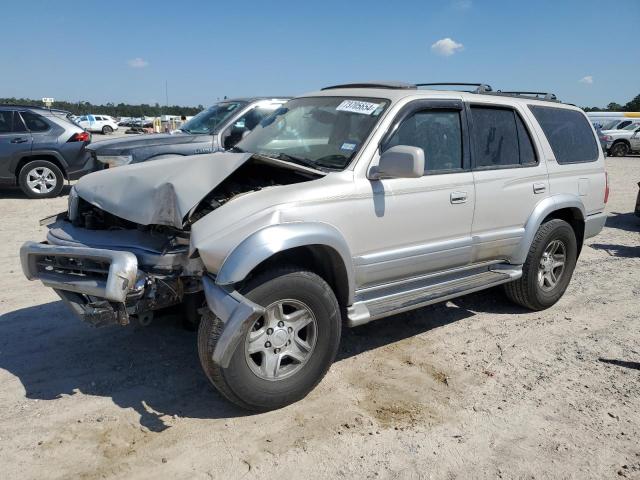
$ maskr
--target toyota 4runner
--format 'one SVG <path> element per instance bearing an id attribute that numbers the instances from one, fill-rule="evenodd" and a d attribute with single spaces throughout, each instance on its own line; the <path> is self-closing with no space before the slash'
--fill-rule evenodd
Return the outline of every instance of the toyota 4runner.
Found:
<path id="1" fill-rule="evenodd" d="M 472 91 L 432 90 L 433 84 L 384 83 L 336 85 L 292 100 L 265 119 L 230 152 L 172 158 L 93 173 L 79 181 L 70 194 L 68 211 L 50 220 L 46 243 L 24 243 L 20 255 L 25 275 L 54 289 L 76 314 L 95 325 L 147 322 L 158 309 L 181 304 L 187 324 L 198 328 L 198 351 L 205 374 L 224 396 L 248 410 L 276 409 L 303 398 L 324 376 L 337 354 L 343 323 L 350 327 L 501 284 L 511 301 L 535 311 L 551 307 L 566 291 L 584 241 L 603 229 L 608 191 L 603 155 L 591 124 L 581 109 L 560 103 L 551 95 L 493 92 L 488 85 L 474 85 Z"/>

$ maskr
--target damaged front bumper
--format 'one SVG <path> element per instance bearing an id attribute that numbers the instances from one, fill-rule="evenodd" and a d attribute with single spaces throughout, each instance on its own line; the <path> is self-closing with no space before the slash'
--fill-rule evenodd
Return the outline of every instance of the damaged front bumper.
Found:
<path id="1" fill-rule="evenodd" d="M 171 276 L 148 275 L 138 268 L 138 258 L 130 252 L 86 247 L 66 246 L 27 242 L 20 249 L 21 264 L 24 274 L 30 280 L 39 280 L 46 286 L 52 288 L 81 319 L 95 326 L 102 326 L 112 324 L 128 325 L 130 315 L 140 315 L 150 311 L 177 303 L 181 300 L 184 291 L 182 282 Z"/>
<path id="2" fill-rule="evenodd" d="M 200 285 L 194 286 L 196 277 L 189 277 L 190 281 L 176 277 L 159 277 L 157 273 L 150 275 L 139 269 L 137 257 L 129 252 L 85 247 L 66 246 L 27 242 L 21 247 L 20 254 L 24 274 L 30 280 L 40 280 L 44 285 L 54 289 L 71 310 L 83 320 L 95 326 L 114 324 L 127 325 L 130 315 L 136 315 L 181 302 L 183 294 L 203 288 L 208 307 L 224 324 L 213 354 L 213 362 L 227 368 L 233 354 L 251 326 L 264 312 L 264 308 L 256 304 L 229 287 L 217 285 L 212 277 L 203 274 Z"/>

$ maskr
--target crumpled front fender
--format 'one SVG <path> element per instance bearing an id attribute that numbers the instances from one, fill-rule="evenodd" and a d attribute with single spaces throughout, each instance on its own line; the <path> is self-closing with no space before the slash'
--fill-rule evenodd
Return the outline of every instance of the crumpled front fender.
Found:
<path id="1" fill-rule="evenodd" d="M 223 322 L 223 329 L 213 353 L 213 361 L 224 368 L 228 367 L 231 359 L 237 347 L 250 327 L 264 312 L 264 308 L 247 299 L 235 290 L 217 285 L 212 278 L 204 275 L 202 282 L 207 303 L 212 312 Z"/>

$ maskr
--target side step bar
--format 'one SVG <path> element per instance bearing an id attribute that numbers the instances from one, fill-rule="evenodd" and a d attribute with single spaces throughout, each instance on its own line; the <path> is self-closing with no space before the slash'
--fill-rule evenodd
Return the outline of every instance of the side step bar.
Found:
<path id="1" fill-rule="evenodd" d="M 443 301 L 515 280 L 522 276 L 522 266 L 498 264 L 470 269 L 447 275 L 428 276 L 408 281 L 401 286 L 395 284 L 387 288 L 376 288 L 374 292 L 363 290 L 356 293 L 356 302 L 347 309 L 348 326 L 353 327 L 378 319 Z"/>

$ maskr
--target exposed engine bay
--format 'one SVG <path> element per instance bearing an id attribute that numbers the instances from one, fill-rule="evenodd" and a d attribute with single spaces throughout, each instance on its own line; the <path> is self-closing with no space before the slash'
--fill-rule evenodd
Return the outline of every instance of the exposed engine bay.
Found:
<path id="1" fill-rule="evenodd" d="M 129 230 L 133 229 L 180 237 L 190 230 L 191 225 L 211 212 L 239 196 L 264 189 L 269 187 L 299 183 L 316 179 L 321 175 L 310 170 L 306 171 L 299 168 L 287 168 L 286 164 L 281 166 L 284 162 L 275 160 L 276 164 L 257 158 L 251 158 L 220 183 L 198 203 L 184 219 L 183 230 L 167 225 L 141 225 L 114 215 L 79 198 L 77 210 L 70 219 L 74 226 L 92 230 Z"/>

